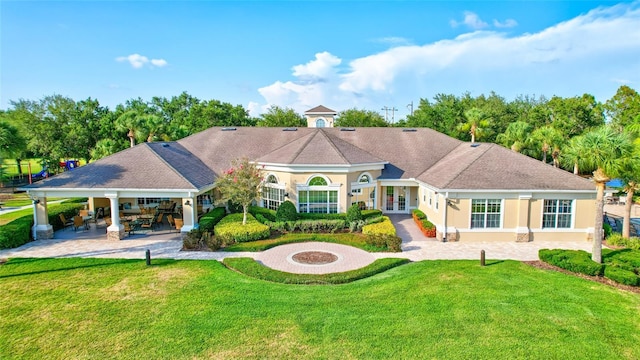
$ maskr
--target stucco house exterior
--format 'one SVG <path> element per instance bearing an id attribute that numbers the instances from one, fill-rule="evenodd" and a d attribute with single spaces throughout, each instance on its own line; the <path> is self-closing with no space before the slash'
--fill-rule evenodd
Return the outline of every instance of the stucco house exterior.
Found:
<path id="1" fill-rule="evenodd" d="M 592 182 L 495 144 L 463 142 L 427 128 L 332 128 L 334 111 L 324 107 L 318 107 L 307 116 L 311 125 L 322 119 L 324 127 L 288 128 L 239 127 L 233 128 L 214 127 L 175 142 L 143 143 L 69 172 L 63 173 L 26 187 L 30 195 L 39 199 L 34 211 L 34 232 L 39 239 L 54 236 L 46 215 L 46 198 L 53 196 L 85 196 L 90 198 L 89 209 L 109 208 L 113 223 L 106 232 L 109 238 L 120 239 L 125 235 L 118 219 L 118 209 L 124 208 L 134 212 L 139 205 L 152 206 L 163 201 L 175 202 L 181 211 L 184 220 L 183 233 L 197 226 L 197 208 L 218 197 L 214 188 L 216 176 L 229 167 L 232 160 L 247 157 L 263 170 L 265 182 L 259 205 L 275 209 L 285 200 L 293 201 L 299 212 L 343 213 L 354 203 L 365 209 L 380 209 L 384 213 L 410 213 L 412 209 L 421 209 L 437 227 L 437 238 L 442 241 L 488 241 L 587 240 L 592 239 L 595 214 L 595 187 Z"/>

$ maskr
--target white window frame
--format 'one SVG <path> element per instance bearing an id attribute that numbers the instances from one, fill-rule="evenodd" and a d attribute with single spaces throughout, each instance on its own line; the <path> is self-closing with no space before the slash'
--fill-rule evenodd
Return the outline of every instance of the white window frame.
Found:
<path id="1" fill-rule="evenodd" d="M 574 229 L 575 213 L 575 199 L 556 199 L 543 199 L 542 205 L 541 224 L 541 229 L 548 229 L 552 230 L 557 229 Z M 558 227 L 558 215 L 570 215 L 569 227 Z M 558 203 L 562 201 L 570 201 L 570 212 L 567 213 L 559 212 L 560 207 Z M 554 213 L 549 213 L 545 212 L 546 208 L 545 203 L 548 201 L 556 201 L 556 209 Z M 544 219 L 545 215 L 554 215 L 554 226 L 545 226 L 545 223 Z"/>
<path id="2" fill-rule="evenodd" d="M 263 184 L 263 188 L 261 192 L 261 206 L 265 208 L 270 208 L 268 209 L 276 210 L 284 200 L 285 196 L 284 197 L 285 192 L 286 184 L 280 184 L 277 175 L 273 174 L 274 173 L 270 173 L 265 177 L 265 181 Z M 264 193 L 264 188 L 275 189 L 280 194 L 282 194 L 282 200 L 278 199 L 264 198 L 265 191 Z M 274 209 L 268 206 L 270 202 L 274 202 L 278 204 Z M 277 183 L 271 183 L 267 181 L 270 177 L 274 177 Z"/>
<path id="3" fill-rule="evenodd" d="M 320 117 L 315 120 L 315 127 L 318 128 L 322 128 L 327 127 L 327 121 L 323 118 Z M 324 126 L 318 126 L 318 122 L 319 122 L 322 121 L 323 125 Z"/>
<path id="4" fill-rule="evenodd" d="M 306 184 L 302 185 L 297 185 L 296 190 L 298 195 L 297 208 L 298 212 L 301 212 L 301 198 L 300 191 L 327 191 L 327 204 L 326 213 L 330 213 L 332 202 L 330 202 L 331 196 L 329 192 L 332 191 L 336 191 L 336 213 L 340 213 L 340 190 L 341 184 L 335 184 L 331 183 L 330 179 L 324 175 L 320 174 L 314 174 L 308 177 Z M 312 179 L 317 177 L 325 178 L 327 185 L 315 186 L 309 185 Z M 309 213 L 309 203 L 308 201 L 305 203 L 307 212 L 305 213 Z"/>
<path id="5" fill-rule="evenodd" d="M 472 229 L 484 229 L 482 230 L 503 229 L 504 199 L 490 198 L 478 198 L 476 199 L 471 199 L 469 213 L 469 228 Z M 484 217 L 483 226 L 473 226 L 473 215 L 482 213 L 474 213 L 473 210 L 474 201 L 484 201 L 485 209 L 484 213 Z M 498 227 L 487 227 L 488 220 L 488 214 L 498 214 L 499 218 Z M 498 213 L 490 212 L 492 213 L 487 212 L 489 205 L 489 201 L 498 201 L 500 208 Z"/>

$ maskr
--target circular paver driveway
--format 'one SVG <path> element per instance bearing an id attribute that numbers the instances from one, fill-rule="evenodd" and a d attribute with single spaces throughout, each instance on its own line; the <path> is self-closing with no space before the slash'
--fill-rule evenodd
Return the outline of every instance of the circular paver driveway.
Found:
<path id="1" fill-rule="evenodd" d="M 257 254 L 256 253 L 255 259 L 264 265 L 277 270 L 292 273 L 317 274 L 323 274 L 341 272 L 358 269 L 368 265 L 377 260 L 373 255 L 365 251 L 349 246 L 337 244 L 316 242 L 306 242 L 291 244 L 281 245 Z M 294 254 L 311 251 L 327 252 L 336 256 L 337 260 L 333 262 L 321 265 L 315 264 L 304 264 L 296 262 L 293 258 Z"/>

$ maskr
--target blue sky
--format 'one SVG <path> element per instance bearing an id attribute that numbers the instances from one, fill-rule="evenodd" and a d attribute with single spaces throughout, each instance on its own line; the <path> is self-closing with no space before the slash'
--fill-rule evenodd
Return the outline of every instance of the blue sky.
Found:
<path id="1" fill-rule="evenodd" d="M 338 111 L 354 107 L 382 112 L 384 106 L 397 108 L 396 121 L 408 113 L 407 104 L 442 93 L 461 95 L 468 91 L 474 96 L 493 91 L 509 100 L 519 95 L 576 96 L 591 92 L 599 101 L 607 101 L 623 83 L 639 91 L 640 87 L 640 1 L 609 1 L 290 1 L 266 2 L 250 1 L 72 1 L 66 2 L 0 1 L 0 108 L 9 108 L 9 101 L 22 98 L 34 100 L 57 93 L 78 100 L 90 97 L 111 108 L 132 98 L 171 97 L 185 91 L 201 99 L 213 99 L 242 105 L 256 115 L 272 104 L 303 111 L 320 104 Z"/>

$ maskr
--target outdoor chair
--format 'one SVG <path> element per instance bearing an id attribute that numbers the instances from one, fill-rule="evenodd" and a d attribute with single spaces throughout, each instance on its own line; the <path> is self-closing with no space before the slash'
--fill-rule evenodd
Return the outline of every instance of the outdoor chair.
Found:
<path id="1" fill-rule="evenodd" d="M 168 215 L 167 216 L 167 220 L 170 226 L 170 227 L 174 227 L 175 226 L 174 221 L 174 219 L 172 215 L 170 214 Z"/>
<path id="2" fill-rule="evenodd" d="M 160 225 L 161 227 L 163 224 L 163 219 L 164 213 L 159 213 L 159 214 L 156 220 L 156 224 Z"/>
<path id="3" fill-rule="evenodd" d="M 63 225 L 63 229 L 67 227 L 75 225 L 73 220 L 67 220 L 64 215 L 65 214 L 60 213 L 59 216 L 60 219 Z"/>
<path id="4" fill-rule="evenodd" d="M 104 217 L 105 224 L 105 228 L 106 226 L 107 228 L 112 225 L 112 222 L 111 217 Z"/>
<path id="5" fill-rule="evenodd" d="M 79 229 L 77 228 L 84 227 L 85 225 L 82 216 L 78 215 L 79 216 L 74 216 L 73 221 L 74 231 L 76 231 Z"/>
<path id="6" fill-rule="evenodd" d="M 132 235 L 133 231 L 133 229 L 128 221 L 127 222 L 123 222 L 124 230 L 126 232 L 130 235 Z"/>
<path id="7" fill-rule="evenodd" d="M 183 226 L 183 220 L 181 219 L 175 219 L 174 223 L 175 225 L 175 229 L 177 232 L 181 232 L 180 231 Z"/>
<path id="8" fill-rule="evenodd" d="M 153 230 L 156 224 L 157 216 L 156 214 L 149 222 L 145 222 L 141 224 L 141 228 L 144 229 L 149 229 Z"/>

